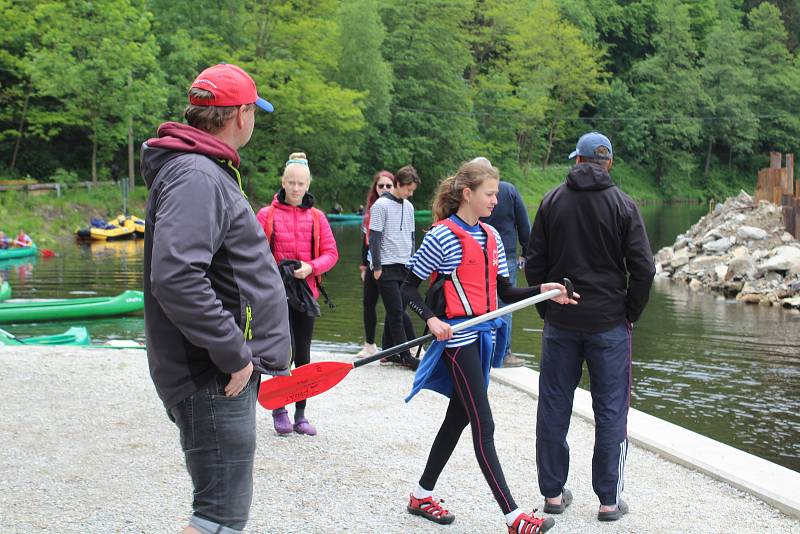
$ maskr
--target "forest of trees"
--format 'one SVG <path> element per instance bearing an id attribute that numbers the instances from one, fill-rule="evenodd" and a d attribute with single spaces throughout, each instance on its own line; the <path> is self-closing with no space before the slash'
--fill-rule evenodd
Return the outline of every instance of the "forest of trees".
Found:
<path id="1" fill-rule="evenodd" d="M 480 154 L 489 157 L 511 180 L 522 180 L 550 164 L 563 165 L 579 134 L 595 128 L 607 134 L 615 144 L 615 160 L 651 178 L 667 197 L 747 174 L 762 165 L 769 150 L 799 152 L 800 133 L 800 0 L 221 0 L 199 3 L 163 0 L 0 0 L 0 179 L 29 176 L 41 181 L 102 179 L 128 175 L 129 143 L 137 149 L 163 120 L 181 120 L 188 85 L 202 68 L 218 62 L 237 63 L 253 75 L 261 94 L 275 105 L 275 114 L 259 114 L 253 138 L 243 154 L 248 189 L 262 199 L 274 192 L 283 161 L 292 150 L 307 151 L 315 177 L 314 190 L 328 205 L 337 200 L 351 208 L 376 170 L 412 163 L 423 177 L 422 197 L 462 161 Z"/>

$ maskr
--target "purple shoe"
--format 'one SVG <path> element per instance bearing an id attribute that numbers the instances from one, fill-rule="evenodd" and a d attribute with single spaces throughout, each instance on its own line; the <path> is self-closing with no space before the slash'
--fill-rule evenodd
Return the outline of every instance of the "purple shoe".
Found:
<path id="1" fill-rule="evenodd" d="M 296 420 L 294 427 L 294 431 L 299 434 L 303 434 L 311 436 L 315 436 L 317 433 L 316 429 L 313 427 L 305 417 Z"/>
<path id="2" fill-rule="evenodd" d="M 275 431 L 280 435 L 286 435 L 292 433 L 293 430 L 292 425 L 289 419 L 287 411 L 284 407 L 273 411 L 272 410 L 272 414 Z"/>

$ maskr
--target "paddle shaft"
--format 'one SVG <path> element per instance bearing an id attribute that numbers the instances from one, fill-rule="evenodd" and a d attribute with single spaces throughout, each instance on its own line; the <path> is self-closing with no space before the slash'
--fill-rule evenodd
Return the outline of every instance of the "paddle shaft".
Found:
<path id="1" fill-rule="evenodd" d="M 551 290 L 528 298 L 492 311 L 483 315 L 477 316 L 452 326 L 450 330 L 454 333 L 505 315 L 529 306 L 552 298 L 561 294 L 560 289 L 553 289 Z M 373 355 L 353 362 L 353 369 L 368 364 L 386 357 L 394 355 L 414 347 L 435 339 L 434 334 L 428 334 L 384 350 Z"/>
<path id="2" fill-rule="evenodd" d="M 0 333 L 6 335 L 10 338 L 22 344 L 26 344 L 24 343 L 26 342 L 16 336 L 7 331 L 0 329 Z"/>

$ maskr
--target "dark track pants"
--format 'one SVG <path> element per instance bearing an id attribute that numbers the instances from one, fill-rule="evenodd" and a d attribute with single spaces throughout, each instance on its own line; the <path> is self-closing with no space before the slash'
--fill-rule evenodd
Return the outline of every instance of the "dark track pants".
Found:
<path id="1" fill-rule="evenodd" d="M 455 448 L 464 429 L 469 424 L 471 430 L 475 455 L 481 470 L 497 502 L 505 514 L 515 510 L 517 506 L 509 490 L 497 456 L 494 441 L 494 423 L 488 399 L 486 384 L 482 369 L 477 341 L 465 346 L 445 349 L 442 359 L 446 364 L 454 385 L 454 390 L 449 403 L 444 420 L 434 441 L 422 476 L 419 481 L 421 487 L 432 491 L 442 471 Z"/>
<path id="2" fill-rule="evenodd" d="M 402 295 L 401 286 L 408 272 L 406 268 L 400 264 L 382 266 L 382 274 L 377 284 L 386 310 L 382 347 L 384 349 L 401 344 L 416 337 L 413 325 L 405 310 L 407 304 Z M 399 358 L 404 361 L 411 357 L 410 350 L 400 353 Z"/>
<path id="3" fill-rule="evenodd" d="M 627 416 L 630 403 L 631 369 L 631 328 L 625 323 L 603 333 L 589 333 L 561 330 L 545 322 L 543 334 L 536 435 L 536 458 L 540 491 L 546 497 L 554 497 L 560 494 L 567 480 L 569 465 L 569 447 L 566 440 L 572 409 L 574 394 L 582 373 L 582 365 L 585 360 L 589 372 L 592 401 L 595 420 L 595 440 L 592 467 L 593 488 L 602 505 L 613 505 L 618 502 L 624 485 L 624 469 L 627 450 Z"/>

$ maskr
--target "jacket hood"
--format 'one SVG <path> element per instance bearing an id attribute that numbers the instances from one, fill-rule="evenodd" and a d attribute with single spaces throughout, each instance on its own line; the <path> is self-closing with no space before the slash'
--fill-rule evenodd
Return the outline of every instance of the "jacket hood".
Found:
<path id="1" fill-rule="evenodd" d="M 216 160 L 226 160 L 231 162 L 233 166 L 238 168 L 240 159 L 237 151 L 219 139 L 204 131 L 185 124 L 173 122 L 166 122 L 157 129 L 157 137 L 149 139 L 142 145 L 141 168 L 145 181 L 149 187 L 160 169 L 167 162 L 183 153 L 195 153 L 204 155 Z"/>
<path id="2" fill-rule="evenodd" d="M 579 163 L 572 167 L 566 179 L 566 184 L 570 189 L 582 191 L 594 191 L 606 189 L 614 186 L 613 182 L 608 172 L 601 167 L 591 163 Z"/>
<path id="3" fill-rule="evenodd" d="M 285 189 L 281 188 L 273 197 L 272 205 L 276 208 L 287 207 L 294 207 L 286 203 L 285 196 Z M 314 207 L 315 201 L 315 197 L 310 193 L 306 192 L 304 195 L 299 208 L 308 209 Z"/>

